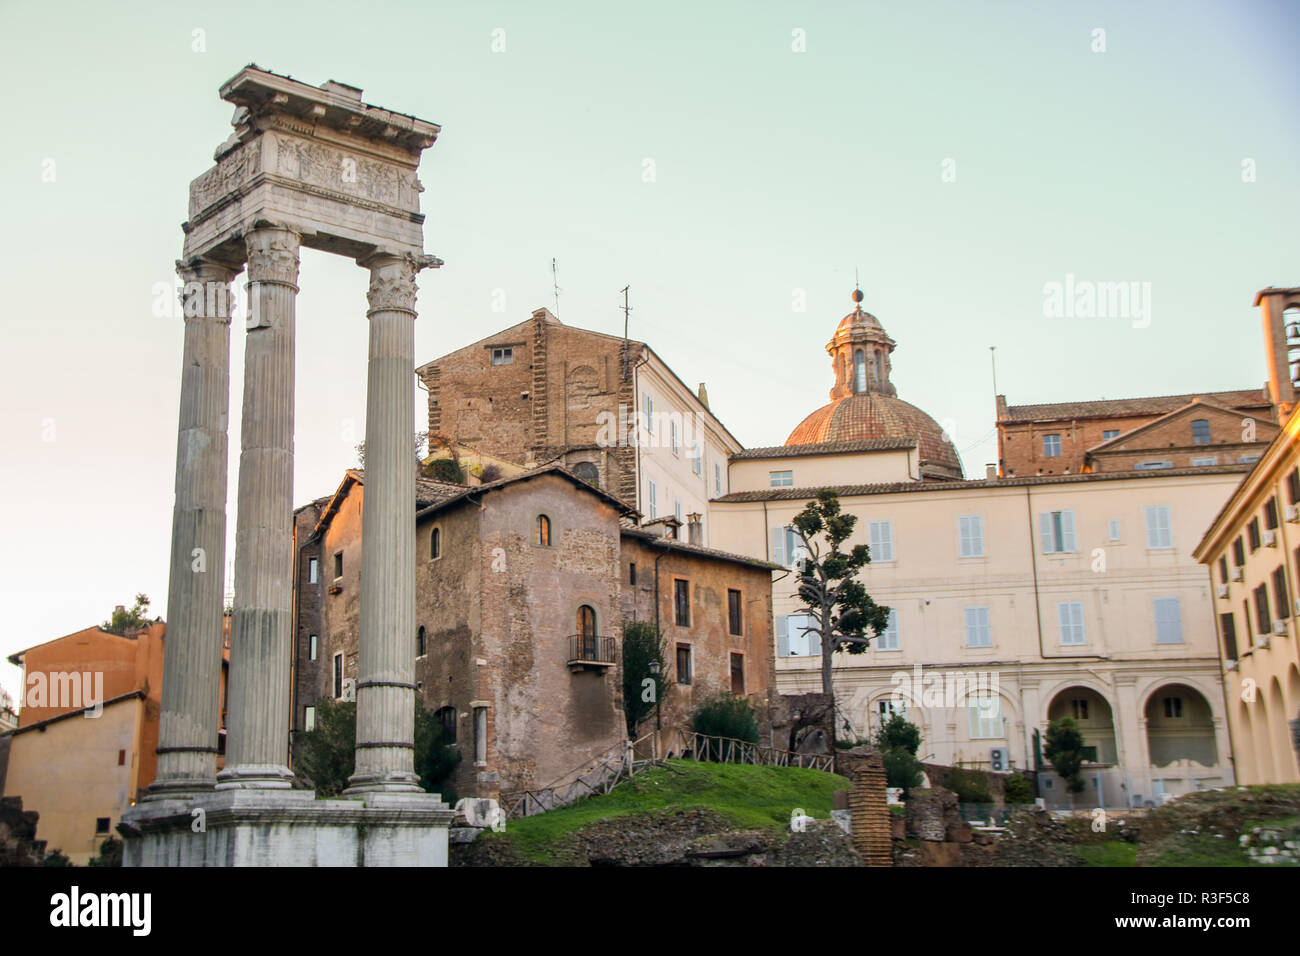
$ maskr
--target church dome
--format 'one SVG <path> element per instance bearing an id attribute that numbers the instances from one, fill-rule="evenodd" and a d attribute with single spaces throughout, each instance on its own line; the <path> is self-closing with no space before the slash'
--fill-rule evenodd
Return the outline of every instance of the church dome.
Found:
<path id="1" fill-rule="evenodd" d="M 876 317 L 861 309 L 861 291 L 854 291 L 855 310 L 841 320 L 827 349 L 832 358 L 835 382 L 830 392 L 831 402 L 808 415 L 790 434 L 784 445 L 791 446 L 891 438 L 913 438 L 918 442 L 921 476 L 932 479 L 962 479 L 961 458 L 941 427 L 924 411 L 899 398 L 890 380 L 890 355 L 896 346 Z"/>

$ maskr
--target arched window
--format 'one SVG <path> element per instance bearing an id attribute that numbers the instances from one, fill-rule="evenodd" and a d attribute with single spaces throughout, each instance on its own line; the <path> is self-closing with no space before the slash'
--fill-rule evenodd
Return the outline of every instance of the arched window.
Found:
<path id="1" fill-rule="evenodd" d="M 438 559 L 441 555 L 441 533 L 440 528 L 436 527 L 431 531 L 430 556 L 431 559 Z"/>
<path id="2" fill-rule="evenodd" d="M 425 656 L 426 652 L 426 631 L 424 626 L 419 626 L 417 633 L 417 639 L 416 643 L 417 657 Z"/>
<path id="3" fill-rule="evenodd" d="M 1199 419 L 1192 422 L 1193 439 L 1195 444 L 1207 444 L 1211 442 L 1210 425 L 1208 420 Z"/>
<path id="4" fill-rule="evenodd" d="M 855 368 L 855 376 L 854 391 L 858 393 L 865 392 L 867 387 L 866 376 L 866 359 L 863 351 L 859 350 L 855 352 L 854 362 Z"/>
<path id="5" fill-rule="evenodd" d="M 577 613 L 577 629 L 580 657 L 585 660 L 596 660 L 598 651 L 596 629 L 596 615 L 594 609 L 588 605 L 581 605 Z"/>
<path id="6" fill-rule="evenodd" d="M 596 465 L 589 462 L 580 462 L 575 465 L 573 469 L 575 475 L 588 483 L 595 485 L 599 484 L 599 473 Z"/>
<path id="7" fill-rule="evenodd" d="M 876 350 L 873 354 L 874 379 L 878 387 L 883 384 L 884 377 L 882 353 Z"/>
<path id="8" fill-rule="evenodd" d="M 551 526 L 549 517 L 543 514 L 537 516 L 536 522 L 535 541 L 538 546 L 551 546 Z"/>

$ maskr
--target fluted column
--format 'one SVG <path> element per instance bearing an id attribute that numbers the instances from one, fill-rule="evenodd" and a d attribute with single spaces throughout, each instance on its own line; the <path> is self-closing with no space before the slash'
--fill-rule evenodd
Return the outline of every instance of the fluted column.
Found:
<path id="1" fill-rule="evenodd" d="M 362 552 L 356 752 L 356 767 L 346 794 L 379 791 L 419 791 L 418 779 L 413 771 L 415 588 L 415 474 L 413 451 L 414 334 L 417 262 L 409 256 L 377 255 L 362 263 L 370 268 L 366 454 L 362 523 Z"/>
<path id="2" fill-rule="evenodd" d="M 226 523 L 231 283 L 235 272 L 224 265 L 201 259 L 176 265 L 183 280 L 184 339 L 172 533 L 157 770 L 156 780 L 142 796 L 145 801 L 212 790 L 215 782 L 219 722 Z"/>
<path id="3" fill-rule="evenodd" d="M 247 236 L 249 313 L 247 321 L 235 563 L 235 593 L 231 637 L 227 765 L 218 778 L 217 788 L 281 789 L 290 787 L 292 774 L 288 766 L 292 576 L 292 524 L 295 302 L 297 292 L 299 236 L 286 228 L 269 227 L 252 230 Z"/>

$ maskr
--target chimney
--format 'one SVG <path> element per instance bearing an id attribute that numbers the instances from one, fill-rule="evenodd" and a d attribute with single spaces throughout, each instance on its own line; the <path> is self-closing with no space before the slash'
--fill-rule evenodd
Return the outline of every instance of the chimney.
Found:
<path id="1" fill-rule="evenodd" d="M 702 525 L 701 521 L 702 515 L 698 513 L 691 513 L 687 515 L 688 525 L 688 543 L 693 545 L 702 546 Z"/>
<path id="2" fill-rule="evenodd" d="M 709 408 L 709 401 L 705 383 L 701 382 L 698 388 L 698 397 L 700 401 L 705 407 L 706 409 Z"/>
<path id="3" fill-rule="evenodd" d="M 997 465 L 992 463 L 986 463 L 986 479 L 993 480 L 998 477 L 997 470 Z"/>

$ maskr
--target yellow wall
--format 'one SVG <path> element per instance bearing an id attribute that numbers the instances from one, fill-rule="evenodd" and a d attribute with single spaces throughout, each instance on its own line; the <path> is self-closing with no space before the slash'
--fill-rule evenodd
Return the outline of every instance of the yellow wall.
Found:
<path id="1" fill-rule="evenodd" d="M 133 780 L 144 720 L 144 702 L 135 696 L 105 707 L 100 718 L 70 717 L 12 736 L 9 765 L 5 783 L 5 796 L 22 796 L 24 809 L 40 813 L 36 837 L 46 842 L 47 850 L 61 850 L 76 865 L 84 865 L 96 854 L 106 835 L 112 835 L 124 809 L 135 799 Z M 109 834 L 96 836 L 97 817 L 110 818 Z M 125 751 L 125 765 L 118 765 L 119 751 Z"/>
<path id="2" fill-rule="evenodd" d="M 869 454 L 802 455 L 779 459 L 744 459 L 731 462 L 731 491 L 767 490 L 771 485 L 771 471 L 792 471 L 793 487 L 802 488 L 836 485 L 900 482 L 917 479 L 917 451 L 908 451 L 883 451 Z"/>

